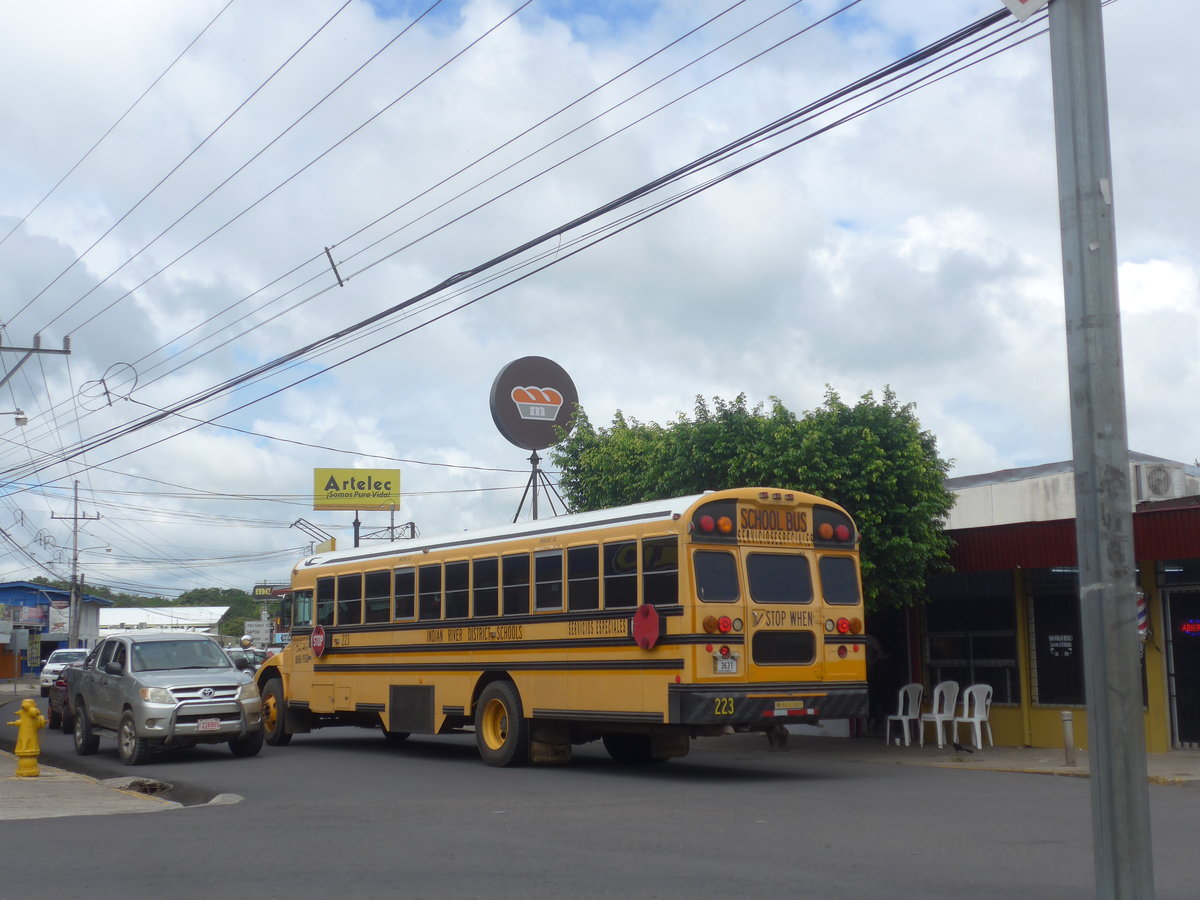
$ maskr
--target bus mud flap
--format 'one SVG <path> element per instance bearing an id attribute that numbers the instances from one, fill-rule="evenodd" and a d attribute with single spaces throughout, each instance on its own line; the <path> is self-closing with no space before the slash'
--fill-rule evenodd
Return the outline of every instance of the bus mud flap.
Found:
<path id="1" fill-rule="evenodd" d="M 569 723 L 534 719 L 530 724 L 530 761 L 535 764 L 559 764 L 569 762 L 572 755 L 571 732 Z"/>

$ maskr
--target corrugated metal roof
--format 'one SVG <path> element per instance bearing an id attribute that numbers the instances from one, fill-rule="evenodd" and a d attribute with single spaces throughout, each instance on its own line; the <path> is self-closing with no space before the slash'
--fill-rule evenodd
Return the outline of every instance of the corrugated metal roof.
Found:
<path id="1" fill-rule="evenodd" d="M 226 606 L 214 607 L 206 606 L 171 606 L 167 607 L 121 607 L 100 610 L 99 628 L 103 630 L 110 629 L 142 629 L 183 628 L 190 629 L 214 627 L 230 608 Z"/>

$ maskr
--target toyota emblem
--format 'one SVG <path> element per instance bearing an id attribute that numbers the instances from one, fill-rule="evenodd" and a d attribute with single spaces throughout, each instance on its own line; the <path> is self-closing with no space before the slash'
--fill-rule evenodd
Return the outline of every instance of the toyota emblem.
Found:
<path id="1" fill-rule="evenodd" d="M 204 697 L 212 697 L 214 694 L 214 689 L 210 687 L 205 688 L 201 689 L 200 694 Z"/>

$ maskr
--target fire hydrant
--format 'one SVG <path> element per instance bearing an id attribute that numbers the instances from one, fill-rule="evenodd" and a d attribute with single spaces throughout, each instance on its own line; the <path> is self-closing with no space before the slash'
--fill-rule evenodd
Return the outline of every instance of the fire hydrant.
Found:
<path id="1" fill-rule="evenodd" d="M 18 733 L 14 753 L 18 760 L 16 775 L 23 777 L 36 777 L 40 775 L 38 760 L 40 753 L 40 746 L 38 731 L 46 725 L 46 720 L 34 700 L 28 697 L 22 703 L 18 713 L 18 719 L 6 724 L 18 726 Z"/>

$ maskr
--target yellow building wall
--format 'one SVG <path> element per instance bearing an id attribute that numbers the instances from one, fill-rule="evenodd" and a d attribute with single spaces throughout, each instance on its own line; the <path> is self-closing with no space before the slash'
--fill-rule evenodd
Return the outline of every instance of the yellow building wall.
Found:
<path id="1" fill-rule="evenodd" d="M 1020 691 L 1021 705 L 993 706 L 989 716 L 996 745 L 1047 748 L 1064 748 L 1065 731 L 1062 712 L 1069 711 L 1076 749 L 1088 749 L 1088 720 L 1086 707 L 1050 707 L 1033 704 L 1031 683 L 1031 660 L 1028 607 L 1021 570 L 1017 570 L 1014 582 L 1017 614 Z M 1166 671 L 1165 647 L 1162 637 L 1166 631 L 1161 593 L 1155 585 L 1156 564 L 1144 561 L 1141 565 L 1141 588 L 1147 593 L 1150 616 L 1150 637 L 1142 646 L 1144 652 L 1148 703 L 1143 714 L 1143 723 L 1147 753 L 1162 753 L 1171 750 L 1170 720 Z"/>

